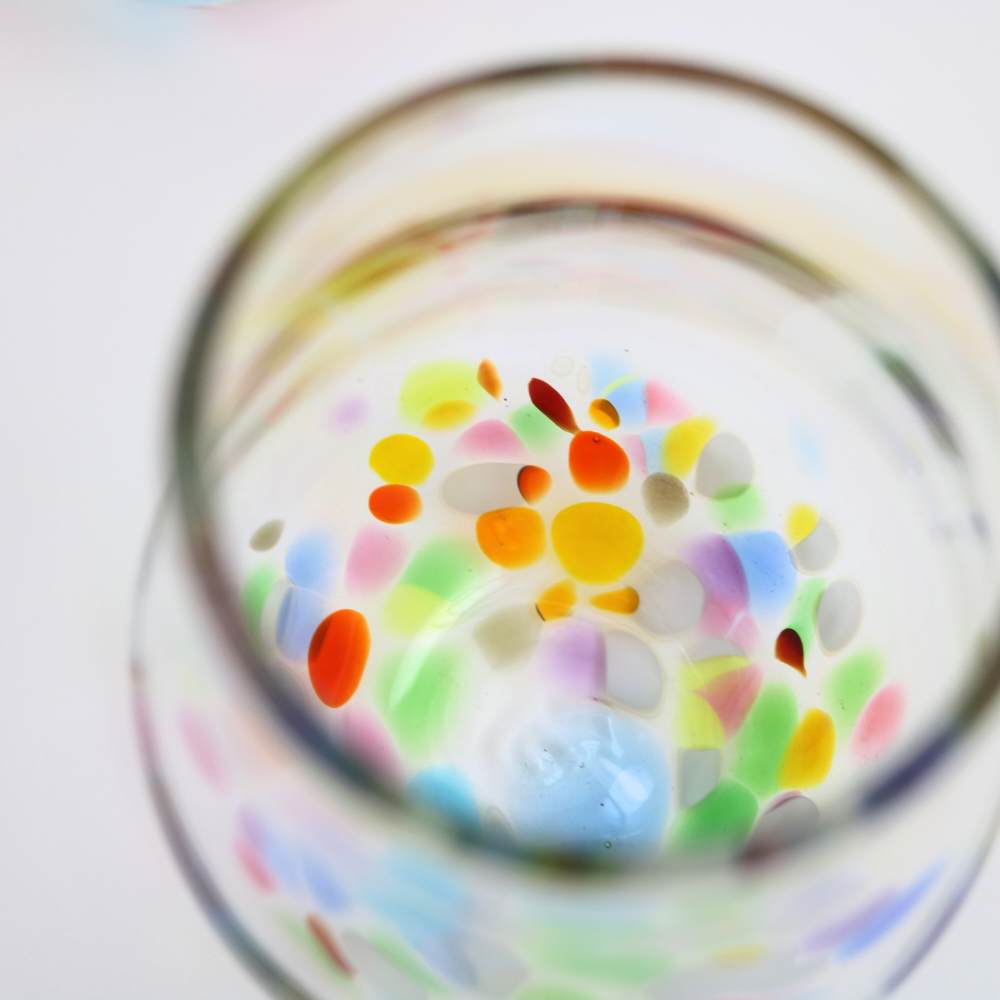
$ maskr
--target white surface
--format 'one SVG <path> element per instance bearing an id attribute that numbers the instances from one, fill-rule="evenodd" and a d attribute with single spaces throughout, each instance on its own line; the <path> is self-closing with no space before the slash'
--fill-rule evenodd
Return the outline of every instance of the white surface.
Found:
<path id="1" fill-rule="evenodd" d="M 881 135 L 921 169 L 995 246 L 1000 246 L 1000 97 L 996 54 L 1000 49 L 1000 7 L 993 3 L 850 0 L 842 3 L 600 0 L 253 0 L 211 10 L 172 9 L 144 0 L 0 0 L 0 400 L 2 623 L 0 650 L 0 995 L 20 1000 L 261 1000 L 262 993 L 217 939 L 186 890 L 158 831 L 137 765 L 126 681 L 128 613 L 140 547 L 162 484 L 164 417 L 181 336 L 207 273 L 249 206 L 303 153 L 346 118 L 417 83 L 486 62 L 556 52 L 612 50 L 702 58 L 758 72 L 827 103 Z M 1000 855 L 995 855 L 966 906 L 930 958 L 897 995 L 904 1000 L 993 1000 L 1000 992 L 993 931 L 1000 892 Z"/>

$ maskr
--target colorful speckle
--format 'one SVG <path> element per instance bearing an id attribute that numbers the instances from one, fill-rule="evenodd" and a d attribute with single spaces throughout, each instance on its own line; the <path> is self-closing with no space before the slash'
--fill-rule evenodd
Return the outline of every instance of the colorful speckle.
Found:
<path id="1" fill-rule="evenodd" d="M 706 535 L 697 539 L 688 546 L 686 560 L 704 587 L 704 612 L 701 623 L 703 631 L 711 635 L 726 635 L 749 605 L 749 595 L 746 577 L 742 564 L 730 541 L 726 538 L 716 535 Z"/>
<path id="2" fill-rule="evenodd" d="M 450 765 L 435 765 L 422 770 L 413 778 L 408 789 L 409 795 L 415 802 L 466 831 L 474 831 L 480 827 L 479 811 L 471 784 L 468 779 L 457 767 Z"/>
<path id="3" fill-rule="evenodd" d="M 895 738 L 901 725 L 905 710 L 905 693 L 900 684 L 893 684 L 885 687 L 876 693 L 860 715 L 851 740 L 850 749 L 853 756 L 864 761 L 875 759 L 889 747 Z"/>
<path id="4" fill-rule="evenodd" d="M 313 913 L 306 916 L 306 927 L 323 952 L 340 972 L 349 977 L 354 977 L 355 971 L 341 951 L 332 933 L 322 920 Z"/>
<path id="5" fill-rule="evenodd" d="M 346 433 L 350 432 L 362 425 L 368 416 L 369 408 L 368 400 L 362 396 L 355 396 L 347 399 L 338 404 L 332 411 L 330 417 L 332 424 L 340 431 Z"/>
<path id="6" fill-rule="evenodd" d="M 524 500 L 530 504 L 536 504 L 546 497 L 552 485 L 552 477 L 545 469 L 532 465 L 527 465 L 522 468 L 517 476 L 517 487 Z"/>
<path id="7" fill-rule="evenodd" d="M 638 609 L 640 601 L 638 592 L 633 587 L 625 587 L 617 590 L 595 595 L 590 598 L 590 603 L 598 609 L 618 614 L 632 614 Z"/>
<path id="8" fill-rule="evenodd" d="M 433 454 L 429 446 L 419 438 L 408 434 L 394 434 L 383 439 L 374 446 L 370 454 L 369 463 L 372 470 L 387 483 L 415 486 L 421 485 L 428 477 L 434 466 Z"/>
<path id="9" fill-rule="evenodd" d="M 795 730 L 779 767 L 778 783 L 781 788 L 792 789 L 811 788 L 823 782 L 829 772 L 833 759 L 836 739 L 833 721 L 827 713 L 815 708 L 805 713 Z"/>
<path id="10" fill-rule="evenodd" d="M 783 684 L 772 682 L 763 687 L 738 734 L 735 743 L 735 757 L 731 769 L 733 777 L 760 798 L 768 798 L 778 790 L 778 769 L 784 757 L 786 748 L 798 724 L 798 704 L 790 689 Z"/>
<path id="11" fill-rule="evenodd" d="M 780 798 L 759 818 L 747 843 L 747 851 L 751 853 L 767 853 L 790 845 L 808 837 L 819 827 L 820 817 L 819 809 L 812 800 L 801 794 L 794 793 Z"/>
<path id="12" fill-rule="evenodd" d="M 438 431 L 451 430 L 467 422 L 475 415 L 476 407 L 472 403 L 462 400 L 449 400 L 437 404 L 428 409 L 421 419 L 421 426 L 429 430 Z"/>
<path id="13" fill-rule="evenodd" d="M 716 749 L 681 750 L 679 758 L 680 770 L 678 796 L 682 808 L 687 809 L 704 799 L 716 786 L 720 780 L 722 763 L 720 751 Z"/>
<path id="14" fill-rule="evenodd" d="M 258 565 L 248 576 L 241 595 L 241 610 L 245 624 L 255 641 L 260 639 L 261 616 L 268 597 L 281 575 L 277 567 L 269 563 Z"/>
<path id="15" fill-rule="evenodd" d="M 566 619 L 548 628 L 543 632 L 539 657 L 545 675 L 559 694 L 583 698 L 603 697 L 606 689 L 606 650 L 604 633 L 590 621 Z"/>
<path id="16" fill-rule="evenodd" d="M 325 592 L 332 586 L 334 571 L 334 548 L 332 539 L 326 531 L 317 529 L 298 535 L 287 549 L 285 559 L 285 570 L 288 577 L 296 586 L 319 592 Z"/>
<path id="17" fill-rule="evenodd" d="M 792 549 L 796 564 L 801 572 L 811 574 L 826 572 L 836 559 L 839 552 L 839 540 L 836 530 L 828 520 L 822 517 L 811 532 Z"/>
<path id="18" fill-rule="evenodd" d="M 293 664 L 304 664 L 307 659 L 309 645 L 316 629 L 327 613 L 327 601 L 323 594 L 290 584 L 284 592 L 278 607 L 273 632 L 277 649 L 284 658 Z M 264 615 L 262 613 L 262 632 Z"/>
<path id="19" fill-rule="evenodd" d="M 553 449 L 560 441 L 562 436 L 558 427 L 533 404 L 528 403 L 514 411 L 509 418 L 512 429 L 527 448 L 533 453 L 544 453 Z"/>
<path id="20" fill-rule="evenodd" d="M 407 523 L 417 519 L 422 511 L 422 503 L 419 493 L 411 487 L 397 484 L 389 484 L 375 489 L 369 497 L 369 511 L 377 520 L 390 524 Z"/>
<path id="21" fill-rule="evenodd" d="M 773 620 L 784 610 L 794 595 L 797 576 L 788 549 L 780 535 L 769 531 L 735 533 L 729 539 L 740 560 L 746 579 L 751 613 L 759 620 Z"/>
<path id="22" fill-rule="evenodd" d="M 786 535 L 791 546 L 795 547 L 807 537 L 815 528 L 819 522 L 820 518 L 818 511 L 806 504 L 800 503 L 792 506 L 786 519 Z"/>
<path id="23" fill-rule="evenodd" d="M 596 704 L 580 704 L 527 727 L 518 739 L 508 815 L 518 840 L 538 848 L 547 848 L 570 854 L 628 856 L 658 848 L 668 819 L 670 782 L 666 759 L 657 741 L 645 727 Z"/>
<path id="24" fill-rule="evenodd" d="M 574 434 L 578 432 L 579 428 L 571 409 L 566 401 L 559 392 L 550 385 L 542 380 L 535 378 L 530 380 L 528 387 L 529 396 L 533 405 L 553 423 L 562 430 Z"/>
<path id="25" fill-rule="evenodd" d="M 620 425 L 620 419 L 618 413 L 613 404 L 604 398 L 591 401 L 588 412 L 591 419 L 598 427 L 607 430 L 614 430 Z"/>
<path id="26" fill-rule="evenodd" d="M 663 467 L 666 472 L 684 479 L 693 469 L 702 450 L 715 432 L 715 422 L 708 417 L 694 417 L 676 424 L 667 432 L 663 446 Z"/>
<path id="27" fill-rule="evenodd" d="M 550 587 L 540 596 L 536 604 L 536 609 L 540 617 L 545 621 L 549 621 L 568 616 L 577 599 L 577 591 L 576 584 L 571 580 L 564 580 Z"/>
<path id="28" fill-rule="evenodd" d="M 601 585 L 614 582 L 631 569 L 641 554 L 644 542 L 642 527 L 636 518 L 623 508 L 600 502 L 588 502 L 567 506 L 554 517 L 551 528 L 552 543 L 559 561 L 570 576 L 582 583 Z"/>
<path id="29" fill-rule="evenodd" d="M 252 549 L 259 552 L 267 551 L 273 548 L 280 540 L 284 527 L 284 521 L 279 519 L 273 519 L 260 526 L 251 536 L 249 544 Z"/>
<path id="30" fill-rule="evenodd" d="M 781 631 L 776 639 L 774 653 L 776 659 L 790 666 L 806 677 L 803 642 L 798 632 L 792 628 L 786 628 Z"/>
<path id="31" fill-rule="evenodd" d="M 619 491 L 628 480 L 629 462 L 624 450 L 613 440 L 596 432 L 589 431 L 576 434 L 571 441 L 569 451 L 569 468 L 574 481 L 581 490 L 593 493 L 607 493 Z"/>
<path id="32" fill-rule="evenodd" d="M 753 479 L 755 470 L 752 456 L 746 444 L 737 436 L 728 432 L 717 434 L 707 443 L 699 456 L 695 478 L 695 489 L 698 494 L 709 499 L 732 499 L 745 493 Z"/>
<path id="33" fill-rule="evenodd" d="M 637 376 L 628 376 L 613 383 L 607 387 L 604 394 L 606 402 L 613 407 L 620 424 L 624 428 L 637 430 L 645 426 L 647 413 L 645 381 Z"/>
<path id="34" fill-rule="evenodd" d="M 683 482 L 676 476 L 661 472 L 655 472 L 647 477 L 642 483 L 642 498 L 647 511 L 656 524 L 667 525 L 677 522 L 687 514 L 690 504 L 689 492 Z"/>
<path id="35" fill-rule="evenodd" d="M 489 359 L 484 359 L 480 364 L 477 371 L 477 380 L 480 386 L 495 400 L 499 401 L 502 395 L 502 383 L 495 365 Z"/>
<path id="36" fill-rule="evenodd" d="M 346 583 L 349 589 L 367 593 L 384 587 L 396 577 L 406 560 L 407 546 L 403 535 L 390 529 L 372 526 L 362 529 L 357 535 L 349 553 L 346 569 Z"/>
<path id="37" fill-rule="evenodd" d="M 522 569 L 539 561 L 545 553 L 545 525 L 540 515 L 529 507 L 508 507 L 486 513 L 478 518 L 476 525 L 476 537 L 482 552 L 492 562 L 506 569 Z"/>
<path id="38" fill-rule="evenodd" d="M 400 391 L 399 401 L 400 411 L 404 420 L 413 425 L 423 424 L 429 412 L 445 404 L 462 403 L 473 410 L 487 398 L 478 382 L 476 366 L 467 362 L 446 360 L 427 363 L 412 370 L 405 378 Z M 410 481 L 407 485 L 420 485 Z"/>
<path id="39" fill-rule="evenodd" d="M 693 806 L 680 813 L 670 833 L 670 844 L 677 851 L 730 850 L 741 847 L 751 831 L 758 809 L 757 801 L 749 790 L 736 781 L 725 779 L 718 783 L 712 791 Z"/>
<path id="40" fill-rule="evenodd" d="M 529 455 L 517 434 L 501 420 L 491 419 L 478 422 L 470 427 L 459 436 L 454 445 L 456 453 L 470 459 L 517 462 L 523 463 Z"/>
<path id="41" fill-rule="evenodd" d="M 682 421 L 691 416 L 691 408 L 671 392 L 668 388 L 658 381 L 653 379 L 646 380 L 647 420 L 650 425 L 667 425 Z"/>
<path id="42" fill-rule="evenodd" d="M 863 710 L 878 689 L 884 673 L 881 655 L 875 649 L 864 649 L 840 661 L 830 670 L 825 679 L 823 689 L 824 703 L 833 719 L 840 739 L 845 742 L 851 734 Z"/>
<path id="43" fill-rule="evenodd" d="M 754 664 L 747 664 L 736 669 L 725 672 L 707 681 L 698 693 L 710 705 L 722 724 L 726 739 L 732 738 L 740 729 L 755 701 L 763 682 L 763 670 Z"/>
<path id="44" fill-rule="evenodd" d="M 354 694 L 361 680 L 370 650 L 371 640 L 367 621 L 360 612 L 342 608 L 325 618 L 316 629 L 308 648 L 308 665 L 310 681 L 317 696 L 322 703 L 330 707 L 338 708 L 347 703 Z"/>
<path id="45" fill-rule="evenodd" d="M 747 530 L 761 525 L 766 519 L 767 511 L 760 489 L 755 485 L 750 485 L 744 492 L 736 497 L 717 499 L 710 504 L 709 512 L 720 528 L 727 531 L 738 531 Z"/>

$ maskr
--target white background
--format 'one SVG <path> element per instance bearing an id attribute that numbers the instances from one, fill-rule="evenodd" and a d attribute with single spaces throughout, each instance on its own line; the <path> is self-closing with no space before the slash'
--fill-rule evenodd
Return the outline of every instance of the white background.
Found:
<path id="1" fill-rule="evenodd" d="M 938 187 L 994 248 L 1000 247 L 1000 9 L 996 2 L 745 0 L 247 0 L 212 9 L 176 8 L 143 0 L 0 0 L 0 769 L 0 996 L 17 1000 L 262 1000 L 262 993 L 213 933 L 183 884 L 158 829 L 138 769 L 126 680 L 129 607 L 142 541 L 164 481 L 165 416 L 182 337 L 208 272 L 250 207 L 294 162 L 331 130 L 375 103 L 446 74 L 508 59 L 555 53 L 610 51 L 698 58 L 758 73 L 823 102 L 883 137 Z M 994 931 L 1000 911 L 1000 858 L 997 854 L 938 948 L 899 993 L 900 1000 L 993 1000 L 1000 995 L 1000 963 Z"/>

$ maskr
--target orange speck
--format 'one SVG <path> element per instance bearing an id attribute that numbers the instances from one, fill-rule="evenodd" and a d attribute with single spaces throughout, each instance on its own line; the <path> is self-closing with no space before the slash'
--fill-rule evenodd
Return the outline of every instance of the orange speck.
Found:
<path id="1" fill-rule="evenodd" d="M 476 408 L 472 403 L 461 400 L 447 400 L 431 407 L 424 415 L 421 421 L 423 427 L 430 430 L 450 430 L 467 422 L 476 413 Z"/>
<path id="2" fill-rule="evenodd" d="M 422 513 L 422 502 L 419 493 L 410 486 L 394 484 L 379 487 L 372 492 L 369 499 L 369 509 L 373 516 L 384 523 L 399 524 L 415 520 Z"/>
<path id="3" fill-rule="evenodd" d="M 547 589 L 541 596 L 536 604 L 536 608 L 541 618 L 545 621 L 566 617 L 575 603 L 577 598 L 576 584 L 571 580 L 565 580 Z"/>
<path id="4" fill-rule="evenodd" d="M 361 613 L 350 609 L 341 609 L 326 617 L 317 628 L 311 640 L 308 652 L 309 677 L 316 694 L 325 705 L 336 708 L 346 704 L 357 690 L 366 664 L 370 649 L 370 634 L 366 619 Z"/>
<path id="5" fill-rule="evenodd" d="M 519 491 L 526 502 L 533 504 L 544 498 L 550 490 L 552 483 L 552 477 L 546 470 L 537 466 L 529 465 L 522 468 L 518 474 L 517 483 Z"/>
<path id="6" fill-rule="evenodd" d="M 639 594 L 633 587 L 626 587 L 621 589 L 596 595 L 590 599 L 590 603 L 599 609 L 621 614 L 632 614 L 639 608 Z"/>
<path id="7" fill-rule="evenodd" d="M 477 540 L 483 552 L 489 560 L 506 569 L 521 569 L 540 560 L 545 551 L 545 527 L 541 516 L 534 509 L 522 507 L 511 507 L 488 512 L 479 517 L 476 527 Z"/>
<path id="8" fill-rule="evenodd" d="M 484 359 L 480 364 L 477 373 L 477 380 L 480 386 L 491 396 L 496 400 L 500 399 L 502 391 L 502 383 L 495 365 L 489 359 Z"/>
<path id="9" fill-rule="evenodd" d="M 569 468 L 576 485 L 587 492 L 608 493 L 621 489 L 627 481 L 630 467 L 626 453 L 616 442 L 597 432 L 589 431 L 576 434 L 569 447 Z"/>
<path id="10" fill-rule="evenodd" d="M 606 399 L 596 399 L 591 402 L 589 409 L 589 414 L 594 423 L 607 430 L 616 429 L 620 423 L 620 417 L 614 405 Z"/>
<path id="11" fill-rule="evenodd" d="M 542 380 L 535 378 L 530 380 L 528 387 L 530 399 L 534 406 L 539 410 L 561 429 L 570 433 L 576 433 L 579 429 L 571 409 L 560 393 L 550 385 Z"/>
<path id="12" fill-rule="evenodd" d="M 792 667 L 806 677 L 803 642 L 797 631 L 792 628 L 786 628 L 778 635 L 775 645 L 775 658 Z"/>

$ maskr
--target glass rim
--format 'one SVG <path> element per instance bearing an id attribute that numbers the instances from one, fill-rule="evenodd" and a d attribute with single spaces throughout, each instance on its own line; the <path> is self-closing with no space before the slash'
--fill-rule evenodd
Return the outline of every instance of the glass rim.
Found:
<path id="1" fill-rule="evenodd" d="M 904 164 L 876 140 L 832 113 L 781 88 L 744 75 L 687 62 L 620 57 L 534 62 L 463 76 L 388 103 L 344 127 L 290 172 L 245 224 L 209 284 L 191 330 L 176 390 L 172 429 L 174 472 L 187 548 L 209 611 L 252 689 L 290 737 L 321 765 L 429 829 L 448 834 L 456 846 L 483 857 L 500 855 L 523 864 L 594 873 L 666 872 L 713 869 L 742 860 L 752 863 L 791 853 L 836 833 L 861 825 L 919 786 L 944 761 L 952 757 L 1000 689 L 1000 650 L 990 646 L 981 666 L 960 689 L 950 709 L 916 733 L 893 767 L 871 780 L 854 785 L 825 810 L 815 831 L 765 853 L 726 852 L 673 858 L 661 853 L 649 859 L 609 862 L 559 857 L 523 848 L 503 851 L 482 835 L 434 818 L 382 781 L 336 743 L 302 703 L 288 693 L 246 631 L 236 594 L 225 579 L 210 491 L 202 475 L 198 447 L 206 368 L 217 333 L 244 275 L 302 193 L 325 171 L 373 136 L 388 131 L 411 114 L 458 95 L 497 90 L 507 85 L 563 78 L 652 79 L 667 83 L 688 82 L 773 106 L 839 139 L 904 191 L 918 207 L 924 207 L 957 244 L 1000 320 L 1000 276 L 984 248 L 953 212 Z"/>

